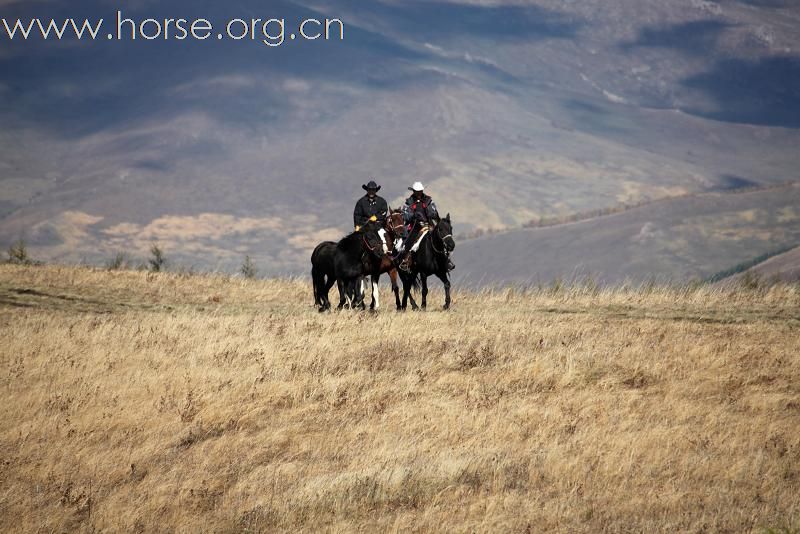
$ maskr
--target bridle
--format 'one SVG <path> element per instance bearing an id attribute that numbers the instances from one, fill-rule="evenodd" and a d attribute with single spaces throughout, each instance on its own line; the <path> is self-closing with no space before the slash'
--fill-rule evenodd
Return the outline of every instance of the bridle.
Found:
<path id="1" fill-rule="evenodd" d="M 404 223 L 401 218 L 400 223 L 395 225 L 392 218 L 398 213 L 393 212 L 387 217 L 386 222 L 385 229 L 390 232 L 393 239 L 402 234 Z"/>
<path id="2" fill-rule="evenodd" d="M 440 226 L 437 224 L 434 233 L 436 237 L 438 237 L 441 243 L 442 250 L 437 250 L 434 239 L 430 240 L 433 250 L 438 254 L 443 254 L 444 256 L 449 258 L 451 252 L 447 249 L 445 241 L 448 237 L 452 238 L 452 234 L 448 234 L 444 236 L 441 236 L 439 230 Z"/>

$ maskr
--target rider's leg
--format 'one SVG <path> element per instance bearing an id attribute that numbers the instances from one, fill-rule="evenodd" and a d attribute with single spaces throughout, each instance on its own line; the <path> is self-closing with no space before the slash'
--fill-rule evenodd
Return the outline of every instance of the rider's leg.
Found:
<path id="1" fill-rule="evenodd" d="M 404 239 L 402 251 L 395 257 L 395 262 L 399 262 L 397 267 L 407 273 L 410 269 L 411 249 L 418 237 L 420 230 L 420 224 L 414 224 L 408 236 Z"/>
<path id="2" fill-rule="evenodd" d="M 403 234 L 399 240 L 399 244 L 396 250 L 396 253 L 394 259 L 396 261 L 405 257 L 405 255 L 409 248 L 413 243 L 412 239 L 416 231 L 417 225 L 415 224 L 410 231 L 404 225 L 403 230 Z"/>

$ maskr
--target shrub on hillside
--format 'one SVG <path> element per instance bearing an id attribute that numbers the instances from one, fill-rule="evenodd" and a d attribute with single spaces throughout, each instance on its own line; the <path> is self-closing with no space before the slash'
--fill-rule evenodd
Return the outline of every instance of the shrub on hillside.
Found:
<path id="1" fill-rule="evenodd" d="M 9 247 L 7 252 L 8 256 L 8 263 L 20 265 L 37 265 L 42 263 L 32 259 L 29 255 L 25 241 L 23 239 L 19 239 Z"/>
<path id="2" fill-rule="evenodd" d="M 152 272 L 160 272 L 166 269 L 166 258 L 161 248 L 157 244 L 153 243 L 150 249 L 151 257 L 148 261 L 149 269 Z"/>
<path id="3" fill-rule="evenodd" d="M 256 278 L 258 270 L 254 263 L 249 255 L 246 255 L 243 262 L 242 266 L 240 268 L 240 272 L 244 278 L 251 279 Z"/>
<path id="4" fill-rule="evenodd" d="M 111 258 L 106 262 L 105 266 L 107 270 L 119 270 L 124 269 L 128 267 L 129 261 L 125 253 L 121 252 L 118 252 Z"/>

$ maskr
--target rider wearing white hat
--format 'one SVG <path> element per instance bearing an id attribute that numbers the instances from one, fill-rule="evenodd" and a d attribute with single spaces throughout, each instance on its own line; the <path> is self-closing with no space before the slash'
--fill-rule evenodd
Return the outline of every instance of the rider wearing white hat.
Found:
<path id="1" fill-rule="evenodd" d="M 404 212 L 406 223 L 412 225 L 418 221 L 428 224 L 436 224 L 439 219 L 438 212 L 432 198 L 424 193 L 424 187 L 422 183 L 418 181 L 408 188 L 412 193 L 405 203 Z"/>
<path id="2" fill-rule="evenodd" d="M 410 253 L 415 245 L 423 228 L 438 224 L 440 218 L 435 204 L 431 197 L 424 193 L 424 186 L 420 181 L 416 181 L 409 189 L 413 193 L 406 200 L 403 210 L 406 226 L 406 231 L 411 233 L 404 240 L 402 248 L 397 258 L 403 260 L 399 267 L 403 270 L 409 270 Z M 456 267 L 450 261 L 448 271 Z"/>

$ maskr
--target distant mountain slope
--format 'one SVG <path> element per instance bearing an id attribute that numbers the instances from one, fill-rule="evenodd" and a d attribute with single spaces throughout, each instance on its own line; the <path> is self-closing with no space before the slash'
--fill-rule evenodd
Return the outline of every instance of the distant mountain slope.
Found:
<path id="1" fill-rule="evenodd" d="M 179 0 L 168 3 L 138 2 L 126 4 L 125 13 L 132 17 L 205 16 L 217 20 L 240 16 L 341 17 L 346 25 L 344 42 L 294 42 L 277 49 L 244 42 L 0 43 L 0 245 L 25 237 L 35 257 L 45 260 L 102 262 L 120 250 L 142 258 L 155 240 L 175 263 L 234 271 L 247 253 L 265 274 L 305 272 L 313 245 L 321 239 L 335 239 L 348 230 L 360 185 L 373 177 L 384 186 L 382 193 L 396 206 L 412 181 L 422 180 L 443 211 L 451 212 L 460 230 L 516 227 L 536 217 L 558 216 L 631 202 L 797 179 L 800 114 L 800 7 L 792 2 L 682 0 L 508 1 L 287 0 L 218 2 Z M 105 0 L 72 1 L 27 2 L 3 2 L 3 17 L 109 16 L 116 9 Z"/>
<path id="2" fill-rule="evenodd" d="M 524 229 L 463 242 L 458 245 L 455 256 L 458 267 L 455 278 L 460 283 L 470 285 L 516 283 L 526 284 L 549 283 L 557 278 L 566 279 L 589 276 L 600 282 L 612 283 L 627 280 L 635 281 L 703 278 L 744 260 L 780 247 L 791 246 L 800 241 L 800 184 L 779 188 L 741 193 L 709 193 L 660 201 L 621 213 L 575 223 L 537 229 Z"/>

